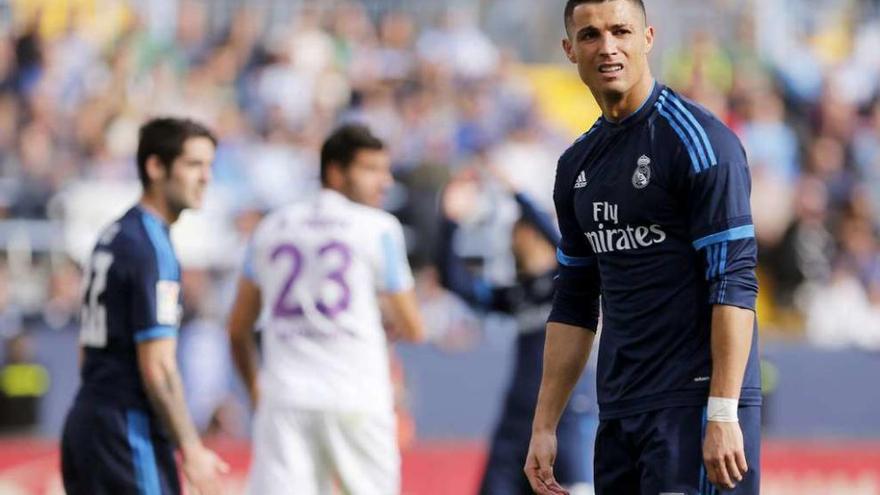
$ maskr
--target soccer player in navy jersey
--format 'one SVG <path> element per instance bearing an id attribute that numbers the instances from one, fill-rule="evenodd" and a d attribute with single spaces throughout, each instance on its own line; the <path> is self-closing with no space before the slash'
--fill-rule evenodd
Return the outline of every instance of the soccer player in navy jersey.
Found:
<path id="1" fill-rule="evenodd" d="M 745 154 L 737 137 L 713 115 L 653 79 L 646 59 L 655 38 L 640 0 L 568 0 L 564 17 L 567 34 L 562 47 L 603 111 L 598 121 L 559 158 L 554 196 L 562 237 L 558 252 L 560 269 L 553 309 L 548 320 L 543 375 L 525 470 L 533 489 L 540 494 L 565 493 L 553 475 L 557 421 L 592 346 L 601 300 L 603 321 L 596 382 L 601 421 L 596 437 L 594 477 L 597 495 L 724 493 L 755 494 L 759 493 L 760 409 L 761 401 L 754 311 L 757 288 L 755 273 L 756 247 L 749 203 L 750 179 Z"/>
<path id="2" fill-rule="evenodd" d="M 149 121 L 141 128 L 137 156 L 138 173 L 144 190 L 140 202 L 102 232 L 85 271 L 80 341 L 82 383 L 65 423 L 62 442 L 62 474 L 67 495 L 179 494 L 181 490 L 174 453 L 175 447 L 181 451 L 182 469 L 194 492 L 201 495 L 221 493 L 219 476 L 229 468 L 214 452 L 203 446 L 186 406 L 176 359 L 176 340 L 181 312 L 180 267 L 172 247 L 168 229 L 186 208 L 200 208 L 214 158 L 217 140 L 207 128 L 190 120 L 162 118 Z"/>

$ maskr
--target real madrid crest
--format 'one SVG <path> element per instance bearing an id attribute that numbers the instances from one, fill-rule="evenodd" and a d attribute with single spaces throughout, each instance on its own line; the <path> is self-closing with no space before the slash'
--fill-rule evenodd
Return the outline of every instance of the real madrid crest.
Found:
<path id="1" fill-rule="evenodd" d="M 650 182 L 651 177 L 650 158 L 643 154 L 637 161 L 637 167 L 632 177 L 632 184 L 637 189 L 644 189 Z"/>

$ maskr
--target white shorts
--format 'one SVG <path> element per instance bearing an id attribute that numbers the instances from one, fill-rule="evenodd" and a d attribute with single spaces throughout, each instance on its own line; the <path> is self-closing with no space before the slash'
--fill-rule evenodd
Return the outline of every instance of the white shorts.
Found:
<path id="1" fill-rule="evenodd" d="M 400 457 L 397 442 L 395 414 L 357 413 L 330 413 L 269 406 L 257 409 L 254 423 L 253 454 L 246 494 L 255 495 L 328 495 L 336 493 L 356 495 L 398 495 L 400 491 Z"/>

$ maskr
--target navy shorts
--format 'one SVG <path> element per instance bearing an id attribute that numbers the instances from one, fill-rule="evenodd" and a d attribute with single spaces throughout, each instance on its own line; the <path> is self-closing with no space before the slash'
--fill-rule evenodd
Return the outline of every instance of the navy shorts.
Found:
<path id="1" fill-rule="evenodd" d="M 85 400 L 77 400 L 67 417 L 64 428 L 61 449 L 62 476 L 65 490 L 68 495 L 177 495 L 181 492 L 173 446 L 157 429 L 147 413 L 138 409 L 126 409 L 114 406 L 87 404 Z"/>
<path id="2" fill-rule="evenodd" d="M 595 487 L 597 495 L 657 495 L 662 494 L 679 495 L 712 495 L 716 494 L 759 495 L 760 473 L 760 406 L 741 406 L 737 412 L 743 433 L 748 472 L 734 490 L 720 491 L 709 483 L 703 463 L 702 447 L 705 424 L 705 407 L 687 407 L 669 408 L 621 418 L 601 421 L 597 432 L 595 463 Z"/>
<path id="3" fill-rule="evenodd" d="M 479 493 L 483 495 L 533 495 L 532 491 L 523 470 L 525 463 L 531 434 L 532 422 L 532 414 L 511 414 L 506 410 L 492 438 L 489 457 Z M 566 410 L 561 419 L 557 431 L 557 458 L 554 465 L 554 475 L 563 486 L 569 486 L 580 483 L 592 483 L 593 478 L 592 467 L 593 443 L 598 422 L 597 416 L 592 413 L 576 413 Z"/>

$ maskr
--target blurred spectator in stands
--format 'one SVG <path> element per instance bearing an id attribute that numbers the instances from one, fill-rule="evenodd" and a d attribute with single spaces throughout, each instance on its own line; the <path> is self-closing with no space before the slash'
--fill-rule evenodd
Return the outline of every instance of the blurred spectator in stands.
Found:
<path id="1" fill-rule="evenodd" d="M 415 71 L 417 61 L 414 50 L 416 28 L 414 19 L 408 13 L 391 11 L 382 18 L 379 27 L 379 35 L 380 47 L 377 54 L 377 60 L 380 76 L 383 80 L 389 80 L 402 82 L 409 78 Z"/>
<path id="2" fill-rule="evenodd" d="M 15 87 L 15 80 L 16 58 L 14 48 L 9 38 L 3 35 L 2 31 L 0 31 L 0 94 L 14 91 Z"/>
<path id="3" fill-rule="evenodd" d="M 840 247 L 838 264 L 842 266 L 860 282 L 865 290 L 870 286 L 876 274 L 880 273 L 880 253 L 876 233 L 869 219 L 859 215 L 849 214 L 840 223 L 838 236 Z"/>
<path id="4" fill-rule="evenodd" d="M 792 43 L 788 43 L 784 53 L 772 58 L 775 70 L 785 91 L 786 96 L 794 108 L 806 109 L 819 100 L 822 92 L 823 82 L 825 77 L 824 68 L 809 34 L 803 30 L 798 30 L 792 34 Z M 777 48 L 783 45 L 777 44 Z"/>
<path id="5" fill-rule="evenodd" d="M 846 263 L 841 263 L 834 269 L 830 283 L 813 292 L 805 311 L 806 334 L 810 343 L 818 346 L 831 348 L 854 347 L 870 347 L 876 349 L 880 348 L 880 319 L 875 318 L 880 312 L 878 297 L 874 293 L 874 305 L 870 302 L 865 288 Z"/>
<path id="6" fill-rule="evenodd" d="M 0 368 L 0 434 L 22 435 L 32 433 L 37 424 L 40 399 L 48 391 L 50 380 L 47 370 L 41 365 L 35 362 L 31 339 L 24 333 L 20 333 L 12 337 L 4 340 L 4 353 L 3 364 Z"/>
<path id="7" fill-rule="evenodd" d="M 16 153 L 17 162 L 12 166 L 18 171 L 19 182 L 15 196 L 9 208 L 10 215 L 16 218 L 39 219 L 45 219 L 47 215 L 46 208 L 50 198 L 55 194 L 58 185 L 55 158 L 55 145 L 47 129 L 36 124 L 32 124 L 19 131 Z"/>
<path id="8" fill-rule="evenodd" d="M 14 148 L 17 138 L 18 104 L 11 91 L 0 90 L 0 218 L 8 217 L 9 209 L 14 200 L 18 186 Z M 2 37 L 0 37 L 0 43 L 2 43 Z"/>
<path id="9" fill-rule="evenodd" d="M 512 123 L 512 128 L 506 139 L 500 141 L 496 147 L 490 151 L 489 161 L 494 164 L 516 185 L 517 189 L 527 194 L 543 211 L 554 211 L 552 196 L 555 175 L 554 168 L 559 150 L 563 145 L 552 140 L 541 127 L 536 115 L 531 112 L 525 111 L 520 114 L 517 122 Z"/>
<path id="10" fill-rule="evenodd" d="M 697 29 L 692 33 L 691 38 L 685 45 L 669 51 L 664 55 L 663 66 L 663 81 L 672 87 L 687 94 L 708 86 L 726 94 L 731 90 L 733 83 L 733 67 L 731 59 L 721 46 L 713 33 L 703 29 Z"/>
<path id="11" fill-rule="evenodd" d="M 40 14 L 34 16 L 30 23 L 25 26 L 22 32 L 17 35 L 14 40 L 15 66 L 13 78 L 16 91 L 21 95 L 28 95 L 38 82 L 42 74 L 43 65 L 42 40 L 39 33 L 39 26 Z"/>
<path id="12" fill-rule="evenodd" d="M 807 170 L 825 183 L 828 189 L 830 208 L 834 211 L 840 211 L 847 204 L 855 179 L 852 173 L 846 167 L 846 152 L 843 143 L 834 137 L 819 135 L 812 138 L 808 143 Z"/>
<path id="13" fill-rule="evenodd" d="M 212 38 L 207 29 L 207 9 L 204 2 L 193 0 L 182 0 L 178 2 L 175 39 L 171 43 L 169 49 L 175 51 L 175 57 L 185 66 L 190 66 L 206 59 L 211 50 Z"/>
<path id="14" fill-rule="evenodd" d="M 855 164 L 872 204 L 874 223 L 880 229 L 880 91 L 878 91 L 878 99 L 864 123 L 857 132 L 853 142 L 853 152 Z"/>
<path id="15" fill-rule="evenodd" d="M 51 273 L 49 277 L 47 301 L 43 304 L 40 312 L 38 326 L 39 330 L 50 330 L 54 331 L 67 330 L 73 331 L 78 329 L 78 318 L 81 305 L 81 273 L 78 267 L 72 260 L 63 259 L 51 265 Z"/>
<path id="16" fill-rule="evenodd" d="M 819 103 L 817 119 L 815 123 L 815 133 L 820 136 L 835 139 L 842 143 L 847 143 L 853 138 L 858 121 L 857 108 L 855 103 L 846 98 L 845 90 L 839 82 L 843 78 L 829 76 L 824 87 Z"/>
<path id="17" fill-rule="evenodd" d="M 784 309 L 795 309 L 797 291 L 801 288 L 811 291 L 820 286 L 829 283 L 831 276 L 831 261 L 834 257 L 834 238 L 827 228 L 828 222 L 828 203 L 826 187 L 822 181 L 812 176 L 805 176 L 800 180 L 794 195 L 795 206 L 793 219 L 786 229 L 779 245 L 769 251 L 766 257 L 766 266 L 773 278 L 773 295 L 777 303 Z"/>
<path id="18" fill-rule="evenodd" d="M 772 248 L 778 244 L 792 218 L 792 196 L 800 171 L 798 159 L 798 144 L 796 135 L 784 120 L 784 109 L 782 100 L 774 93 L 754 90 L 746 94 L 747 101 L 744 106 L 745 112 L 739 131 L 748 155 L 753 182 L 752 199 L 753 208 L 760 213 L 754 220 L 760 248 Z"/>
<path id="19" fill-rule="evenodd" d="M 829 284 L 815 289 L 805 304 L 806 330 L 809 340 L 817 345 L 832 347 L 854 346 L 880 348 L 880 321 L 876 317 L 880 312 L 880 298 L 877 293 L 880 280 L 880 253 L 876 234 L 870 221 L 852 210 L 840 222 L 838 237 L 840 247 Z"/>
<path id="20" fill-rule="evenodd" d="M 794 183 L 800 173 L 797 138 L 794 131 L 785 121 L 785 111 L 783 101 L 774 92 L 752 92 L 748 104 L 748 113 L 740 131 L 749 159 L 749 165 L 753 171 L 757 168 L 765 168 L 771 175 L 770 179 L 779 182 Z"/>
<path id="21" fill-rule="evenodd" d="M 419 56 L 430 63 L 450 67 L 455 75 L 464 80 L 475 80 L 489 77 L 496 69 L 499 62 L 499 53 L 492 41 L 480 30 L 473 9 L 453 8 L 447 11 L 440 25 L 423 31 L 417 42 L 417 49 Z"/>
<path id="22" fill-rule="evenodd" d="M 12 298 L 8 269 L 5 258 L 0 258 L 0 339 L 4 340 L 18 334 L 22 328 L 22 313 L 19 307 L 15 303 Z"/>
<path id="23" fill-rule="evenodd" d="M 345 0 L 338 3 L 336 7 L 329 13 L 332 23 L 330 30 L 335 43 L 336 62 L 350 82 L 355 91 L 376 81 L 378 77 L 374 54 L 377 47 L 376 33 L 362 3 L 350 0 Z"/>

